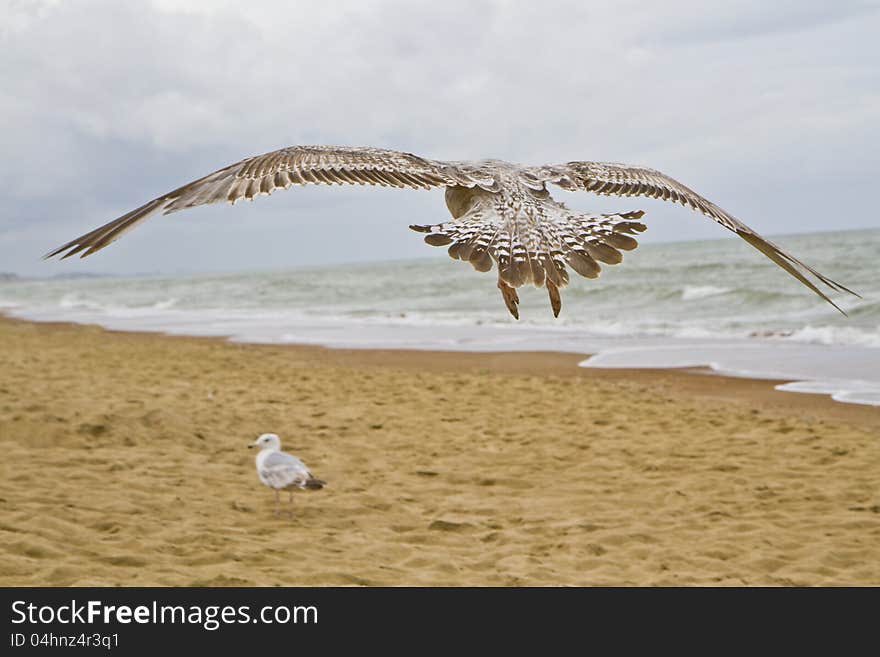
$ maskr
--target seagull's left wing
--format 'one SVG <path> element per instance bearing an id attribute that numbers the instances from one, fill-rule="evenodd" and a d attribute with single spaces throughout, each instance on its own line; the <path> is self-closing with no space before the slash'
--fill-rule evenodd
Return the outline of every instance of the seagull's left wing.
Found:
<path id="1" fill-rule="evenodd" d="M 549 182 L 569 191 L 585 190 L 600 195 L 649 197 L 682 204 L 709 217 L 729 230 L 735 233 L 837 309 L 843 311 L 806 276 L 811 275 L 833 290 L 859 295 L 840 284 L 828 278 L 777 246 L 719 207 L 676 180 L 658 171 L 647 168 L 615 163 L 579 161 L 573 161 L 566 164 L 524 168 L 524 176 L 536 183 Z"/>
<path id="2" fill-rule="evenodd" d="M 166 214 L 202 205 L 223 202 L 234 203 L 242 198 L 249 199 L 294 185 L 323 184 L 360 184 L 422 189 L 453 185 L 467 187 L 494 185 L 494 181 L 463 170 L 453 163 L 431 160 L 404 152 L 370 147 L 292 146 L 249 158 L 223 168 L 159 197 L 104 225 L 63 245 L 47 254 L 48 258 L 64 253 L 63 259 L 79 253 L 85 257 L 105 247 L 155 213 Z"/>

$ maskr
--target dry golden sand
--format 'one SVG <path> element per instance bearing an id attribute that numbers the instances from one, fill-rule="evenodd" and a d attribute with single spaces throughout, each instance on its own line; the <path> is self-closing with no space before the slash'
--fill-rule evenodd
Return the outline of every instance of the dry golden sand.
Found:
<path id="1" fill-rule="evenodd" d="M 38 324 L 2 319 L 0 323 L 0 446 L 3 456 L 0 483 L 0 585 L 435 585 L 880 584 L 880 409 L 839 404 L 819 396 L 775 392 L 769 383 L 670 371 L 596 371 L 575 368 L 578 356 L 562 354 L 482 354 L 350 351 L 231 344 L 218 340 L 107 332 L 96 327 Z M 258 483 L 248 443 L 262 431 L 275 431 L 330 487 L 295 497 L 295 519 L 274 518 L 272 492 Z"/>

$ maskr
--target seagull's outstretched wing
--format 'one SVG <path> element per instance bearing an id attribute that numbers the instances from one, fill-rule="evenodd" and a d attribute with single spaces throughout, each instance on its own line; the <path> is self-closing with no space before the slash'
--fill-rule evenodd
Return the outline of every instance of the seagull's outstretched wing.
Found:
<path id="1" fill-rule="evenodd" d="M 408 153 L 368 147 L 295 146 L 248 158 L 219 170 L 150 201 L 142 206 L 94 230 L 71 241 L 47 254 L 48 258 L 64 253 L 63 259 L 79 253 L 84 257 L 96 252 L 113 242 L 147 218 L 157 213 L 166 214 L 201 205 L 223 202 L 233 203 L 242 198 L 249 199 L 294 185 L 319 184 L 360 184 L 428 189 L 434 187 L 455 185 L 467 187 L 490 186 L 494 181 L 480 178 L 450 163 L 425 159 Z"/>
<path id="2" fill-rule="evenodd" d="M 826 277 L 760 235 L 724 210 L 674 179 L 653 169 L 614 163 L 579 161 L 564 164 L 526 168 L 523 175 L 537 183 L 548 182 L 570 191 L 583 190 L 602 195 L 625 196 L 641 196 L 676 202 L 702 213 L 738 235 L 811 290 L 839 310 L 843 311 L 809 279 L 809 274 L 833 290 L 859 295 L 840 284 Z"/>

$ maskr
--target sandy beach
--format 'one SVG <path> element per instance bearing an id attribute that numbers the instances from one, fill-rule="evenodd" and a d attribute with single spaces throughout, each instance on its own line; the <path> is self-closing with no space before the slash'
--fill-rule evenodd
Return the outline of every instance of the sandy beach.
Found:
<path id="1" fill-rule="evenodd" d="M 0 319 L 0 550 L 1 585 L 880 585 L 880 408 L 840 404 L 824 396 L 774 392 L 772 382 L 718 377 L 699 372 L 580 369 L 573 354 L 359 351 L 235 344 L 221 340 L 110 332 L 94 327 Z M 281 434 L 286 449 L 301 457 L 329 487 L 294 497 L 294 519 L 274 517 L 272 492 L 258 483 L 248 442 L 267 430 Z"/>

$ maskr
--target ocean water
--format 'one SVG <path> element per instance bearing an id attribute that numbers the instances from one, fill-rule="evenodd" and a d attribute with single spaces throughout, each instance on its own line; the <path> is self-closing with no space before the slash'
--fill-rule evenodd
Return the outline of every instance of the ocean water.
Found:
<path id="1" fill-rule="evenodd" d="M 236 341 L 317 344 L 333 347 L 468 350 L 547 350 L 594 354 L 582 367 L 708 367 L 725 374 L 787 380 L 781 389 L 829 394 L 839 401 L 880 405 L 880 229 L 778 237 L 774 240 L 822 272 L 861 294 L 863 298 L 835 295 L 835 300 L 849 314 L 846 318 L 741 241 L 735 239 L 642 246 L 626 255 L 624 264 L 605 268 L 599 280 L 586 280 L 572 275 L 572 284 L 563 291 L 563 312 L 554 320 L 545 290 L 521 289 L 520 322 L 508 315 L 495 284 L 496 273 L 481 274 L 447 257 L 410 261 L 215 275 L 19 280 L 0 282 L 0 312 L 33 320 L 96 323 L 112 329 L 161 331 L 174 334 L 227 336 Z M 72 273 L 87 269 L 87 261 L 71 263 Z"/>

